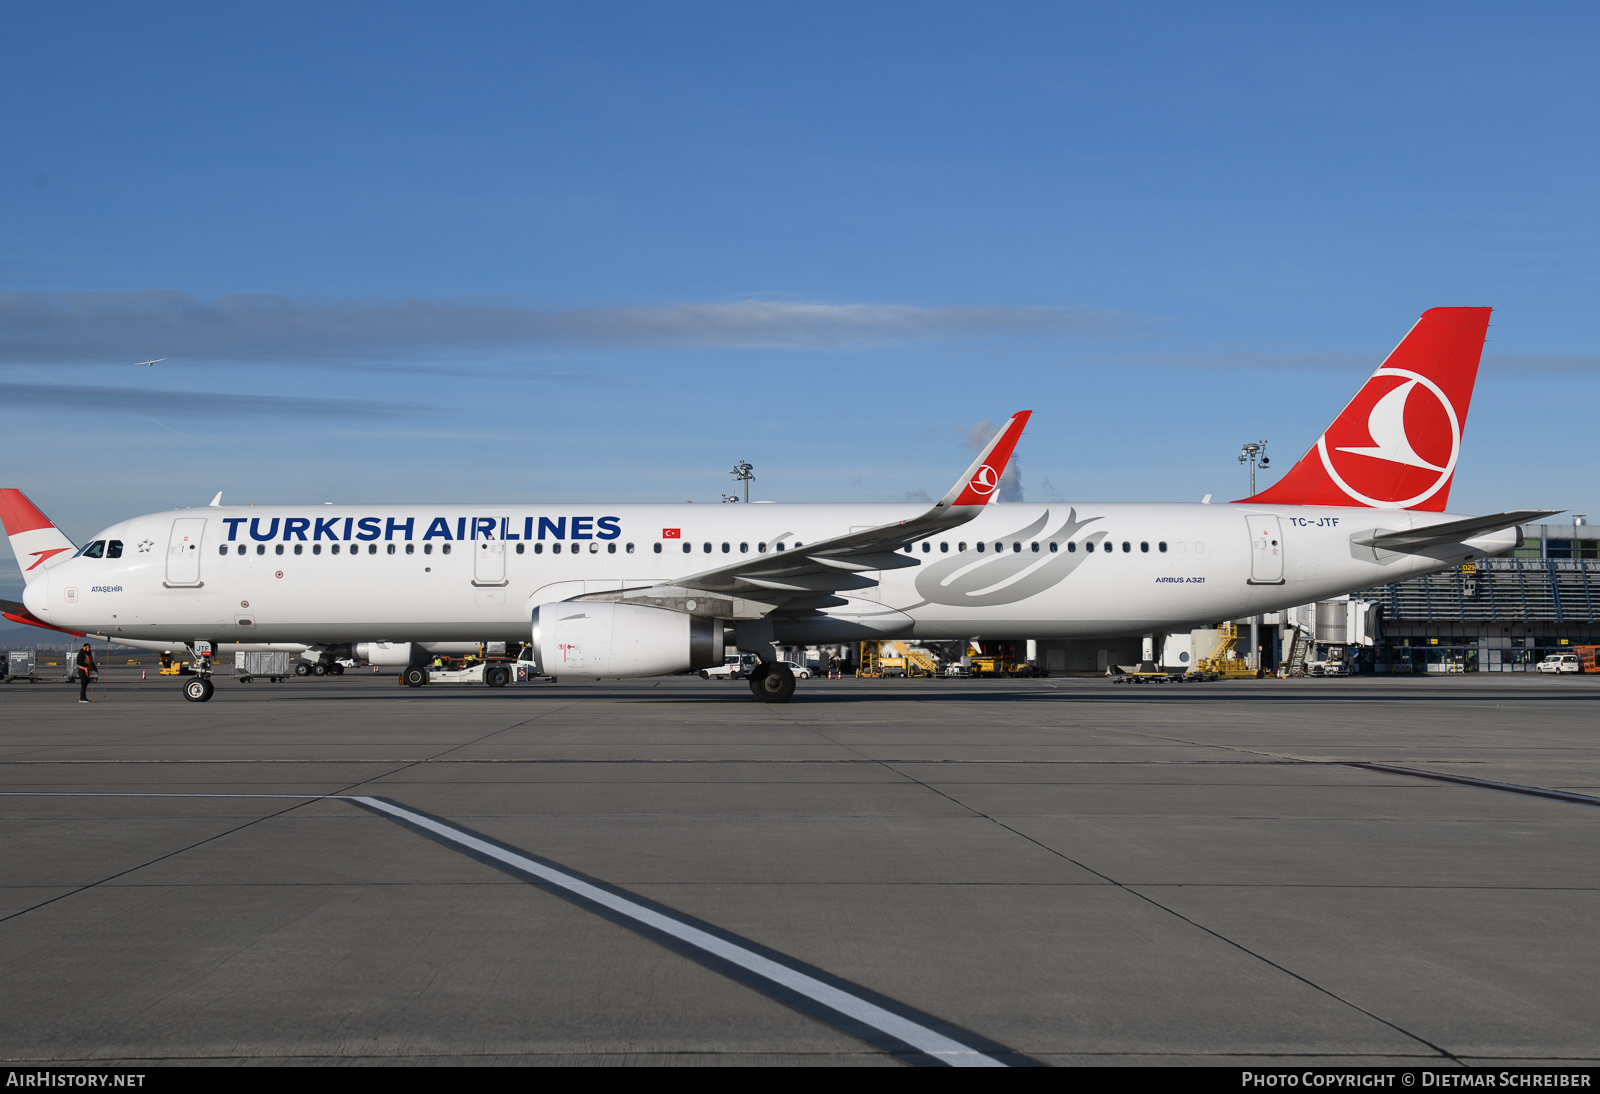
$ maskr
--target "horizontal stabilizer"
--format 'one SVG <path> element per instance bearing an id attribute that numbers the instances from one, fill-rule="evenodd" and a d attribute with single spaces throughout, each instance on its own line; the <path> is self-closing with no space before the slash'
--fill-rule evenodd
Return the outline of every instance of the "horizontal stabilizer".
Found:
<path id="1" fill-rule="evenodd" d="M 1561 512 L 1561 510 L 1522 510 L 1466 519 L 1407 530 L 1358 535 L 1351 538 L 1354 544 L 1395 552 L 1413 552 L 1436 546 L 1459 543 L 1476 537 L 1534 521 Z"/>
<path id="2" fill-rule="evenodd" d="M 13 622 L 55 631 L 78 637 L 85 637 L 84 632 L 73 631 L 51 625 L 37 618 L 23 604 L 0 598 L 0 616 Z"/>

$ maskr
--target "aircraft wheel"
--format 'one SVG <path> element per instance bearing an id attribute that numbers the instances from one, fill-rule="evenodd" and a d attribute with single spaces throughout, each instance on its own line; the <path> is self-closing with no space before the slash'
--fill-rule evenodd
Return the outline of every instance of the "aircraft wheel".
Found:
<path id="1" fill-rule="evenodd" d="M 485 671 L 485 682 L 488 686 L 496 688 L 505 687 L 509 682 L 509 671 L 502 666 L 494 666 Z"/>
<path id="2" fill-rule="evenodd" d="M 310 663 L 302 661 L 296 664 L 294 668 L 295 675 L 303 677 L 312 674 L 313 669 Z"/>
<path id="3" fill-rule="evenodd" d="M 345 670 L 343 665 L 335 663 L 334 665 L 330 666 L 329 671 L 334 675 L 343 675 Z"/>
<path id="4" fill-rule="evenodd" d="M 773 703 L 787 702 L 793 696 L 795 689 L 795 679 L 792 672 L 785 666 L 773 662 L 762 665 L 751 677 L 751 687 L 757 698 L 764 702 Z"/>
<path id="5" fill-rule="evenodd" d="M 402 680 L 405 686 L 412 687 L 423 687 L 428 681 L 428 673 L 422 668 L 413 666 L 407 669 L 402 676 Z"/>
<path id="6" fill-rule="evenodd" d="M 311 673 L 317 676 L 324 676 L 328 674 L 328 668 L 326 664 L 319 662 L 312 666 Z"/>
<path id="7" fill-rule="evenodd" d="M 183 688 L 184 697 L 190 702 L 205 702 L 212 698 L 214 691 L 214 686 L 208 678 L 197 677 L 186 682 Z"/>

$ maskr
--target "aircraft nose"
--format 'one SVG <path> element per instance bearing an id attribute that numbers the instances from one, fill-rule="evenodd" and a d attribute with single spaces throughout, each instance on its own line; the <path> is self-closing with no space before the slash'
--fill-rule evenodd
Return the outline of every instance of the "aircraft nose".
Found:
<path id="1" fill-rule="evenodd" d="M 28 611 L 36 617 L 47 622 L 49 621 L 48 598 L 50 578 L 49 571 L 44 571 L 25 587 L 23 594 L 23 602 Z"/>

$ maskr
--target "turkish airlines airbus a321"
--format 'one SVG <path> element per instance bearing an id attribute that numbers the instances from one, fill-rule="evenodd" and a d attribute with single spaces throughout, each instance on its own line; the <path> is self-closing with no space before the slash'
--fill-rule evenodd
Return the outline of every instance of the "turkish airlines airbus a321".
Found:
<path id="1" fill-rule="evenodd" d="M 1533 510 L 1466 518 L 1445 512 L 1489 317 L 1489 308 L 1440 308 L 1427 311 L 1305 455 L 1277 484 L 1232 504 L 989 504 L 1030 412 L 1016 413 L 944 497 L 925 511 L 902 505 L 510 505 L 205 507 L 139 517 L 111 526 L 79 549 L 18 490 L 0 490 L 0 514 L 26 580 L 24 605 L 7 605 L 7 618 L 144 645 L 289 650 L 325 660 L 359 647 L 366 660 L 408 667 L 406 682 L 421 684 L 430 653 L 454 642 L 529 641 L 541 672 L 560 678 L 622 678 L 671 674 L 722 664 L 725 642 L 761 656 L 751 687 L 764 702 L 788 701 L 796 684 L 773 647 L 884 639 L 1070 639 L 1150 634 L 1279 609 L 1443 569 L 1515 547 L 1521 524 L 1557 511 Z M 212 697 L 208 660 L 184 691 L 195 702 Z"/>

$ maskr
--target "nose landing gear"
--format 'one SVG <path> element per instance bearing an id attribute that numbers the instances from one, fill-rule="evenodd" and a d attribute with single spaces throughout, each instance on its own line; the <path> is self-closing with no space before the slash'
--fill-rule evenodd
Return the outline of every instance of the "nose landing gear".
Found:
<path id="1" fill-rule="evenodd" d="M 184 698 L 192 702 L 205 702 L 211 700 L 215 689 L 209 677 L 199 676 L 186 681 L 183 687 Z"/>

